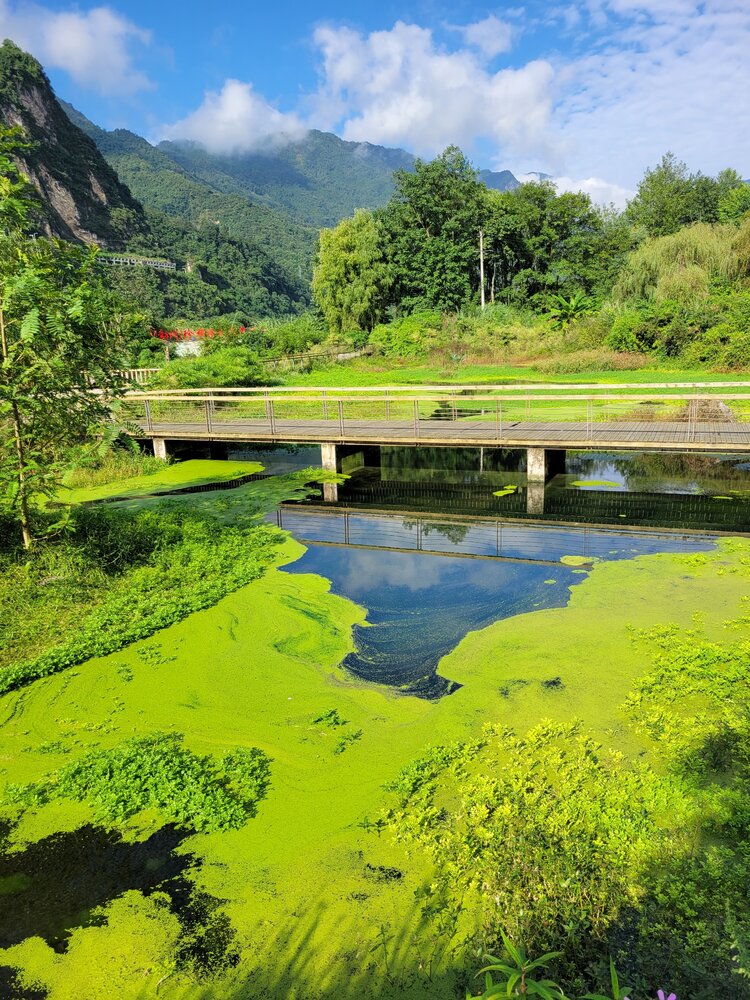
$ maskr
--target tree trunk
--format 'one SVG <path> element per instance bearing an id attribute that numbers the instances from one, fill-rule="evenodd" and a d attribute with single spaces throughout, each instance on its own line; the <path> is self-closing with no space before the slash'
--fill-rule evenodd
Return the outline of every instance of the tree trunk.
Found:
<path id="1" fill-rule="evenodd" d="M 32 547 L 33 541 L 29 511 L 27 470 L 20 412 L 14 399 L 11 403 L 11 420 L 13 428 L 17 465 L 16 478 L 18 489 L 19 520 L 22 534 L 24 548 L 28 550 Z M 8 348 L 4 312 L 0 308 L 0 349 L 3 362 L 8 360 Z"/>

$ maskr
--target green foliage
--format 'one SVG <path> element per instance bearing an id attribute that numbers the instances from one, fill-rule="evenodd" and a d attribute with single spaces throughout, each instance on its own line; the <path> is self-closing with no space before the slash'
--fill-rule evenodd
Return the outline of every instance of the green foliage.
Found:
<path id="1" fill-rule="evenodd" d="M 718 211 L 718 219 L 722 222 L 737 223 L 750 212 L 750 184 L 744 183 L 726 191 L 719 200 Z"/>
<path id="2" fill-rule="evenodd" d="M 183 746 L 181 734 L 156 734 L 130 739 L 111 749 L 93 750 L 44 779 L 26 786 L 10 785 L 5 800 L 12 804 L 37 807 L 60 798 L 91 802 L 98 822 L 121 824 L 145 809 L 157 809 L 167 823 L 200 832 L 238 829 L 256 815 L 258 803 L 265 795 L 270 784 L 270 759 L 258 748 L 235 748 L 218 761 L 198 755 Z"/>
<path id="3" fill-rule="evenodd" d="M 671 153 L 666 153 L 658 166 L 646 172 L 638 187 L 636 195 L 627 208 L 628 219 L 636 226 L 642 226 L 650 237 L 658 237 L 675 233 L 681 228 L 695 222 L 714 223 L 720 220 L 720 206 L 732 198 L 730 192 L 742 186 L 742 180 L 734 170 L 724 170 L 714 179 L 698 173 L 689 175 L 687 166 Z"/>
<path id="4" fill-rule="evenodd" d="M 590 312 L 592 307 L 592 302 L 583 292 L 577 291 L 567 298 L 560 294 L 554 294 L 550 300 L 549 316 L 555 329 L 563 329 L 573 321 L 580 318 Z"/>
<path id="5" fill-rule="evenodd" d="M 403 795 L 388 817 L 397 838 L 421 847 L 437 867 L 436 880 L 458 909 L 473 901 L 482 909 L 482 944 L 493 948 L 502 930 L 536 950 L 558 947 L 569 954 L 586 938 L 601 938 L 619 910 L 638 901 L 637 875 L 644 865 L 656 860 L 662 849 L 661 837 L 653 826 L 665 805 L 664 794 L 652 774 L 627 768 L 619 754 L 606 752 L 574 724 L 562 725 L 542 724 L 521 739 L 508 732 L 489 732 L 484 742 L 463 747 L 458 755 L 450 752 L 451 774 L 432 766 L 425 768 L 417 791 Z"/>
<path id="6" fill-rule="evenodd" d="M 382 324 L 374 328 L 368 342 L 388 357 L 400 357 L 407 358 L 424 357 L 432 346 L 436 345 L 438 332 L 442 326 L 442 318 L 438 312 L 417 312 L 387 324 Z"/>
<path id="7" fill-rule="evenodd" d="M 392 277 L 391 269 L 386 262 L 381 230 L 382 226 L 372 213 L 358 210 L 353 218 L 343 220 L 335 229 L 321 231 L 319 251 L 312 282 L 313 295 L 331 332 L 342 334 L 357 330 L 371 330 L 383 314 Z"/>
<path id="8" fill-rule="evenodd" d="M 216 349 L 208 353 L 193 357 L 184 357 L 173 360 L 151 376 L 148 383 L 148 388 L 161 389 L 185 389 L 207 387 L 248 387 L 271 384 L 267 371 L 259 362 L 257 356 L 247 348 L 239 346 L 229 346 Z"/>
<path id="9" fill-rule="evenodd" d="M 32 506 L 38 497 L 51 495 L 80 454 L 80 445 L 104 434 L 110 412 L 104 399 L 91 393 L 91 384 L 115 396 L 122 382 L 113 371 L 124 356 L 126 340 L 134 321 L 104 289 L 97 264 L 97 252 L 55 240 L 28 238 L 23 231 L 23 217 L 34 205 L 8 156 L 18 141 L 16 131 L 3 130 L 4 149 L 0 159 L 0 205 L 16 204 L 13 212 L 4 211 L 8 228 L 0 236 L 0 418 L 9 430 L 0 450 L 0 507 L 15 519 L 27 549 L 33 544 Z"/>
<path id="10" fill-rule="evenodd" d="M 734 227 L 699 223 L 679 230 L 675 233 L 648 240 L 630 255 L 617 284 L 616 295 L 624 300 L 652 300 L 658 303 L 671 300 L 687 305 L 708 298 L 712 281 L 719 279 L 733 279 L 741 274 L 741 264 L 733 246 L 738 236 Z"/>
<path id="11" fill-rule="evenodd" d="M 203 505 L 193 497 L 189 509 L 164 499 L 156 508 L 129 510 L 97 507 L 79 508 L 71 514 L 68 535 L 59 543 L 48 543 L 41 550 L 39 569 L 31 571 L 10 552 L 5 557 L 8 569 L 3 575 L 4 600 L 0 601 L 0 618 L 4 639 L 0 665 L 0 691 L 8 691 L 98 655 L 108 654 L 211 605 L 262 574 L 272 560 L 283 535 L 276 529 L 257 520 L 264 507 L 263 494 L 255 501 L 241 489 L 218 505 Z M 278 478 L 268 503 L 288 496 L 297 496 L 314 475 L 311 470 Z M 57 603 L 61 606 L 60 618 L 40 629 Z M 45 641 L 41 650 L 33 637 L 39 629 Z M 60 623 L 68 618 L 71 626 L 61 636 Z M 232 511 L 231 524 L 224 523 L 225 508 Z"/>
<path id="12" fill-rule="evenodd" d="M 490 964 L 481 969 L 479 975 L 485 974 L 485 991 L 480 995 L 479 1000 L 488 1000 L 503 996 L 526 996 L 537 997 L 541 1000 L 567 1000 L 559 986 L 551 980 L 535 978 L 560 954 L 555 952 L 545 954 L 534 960 L 530 959 L 522 946 L 516 946 L 501 929 L 501 935 L 507 960 L 490 955 L 486 956 Z M 493 973 L 499 973 L 501 978 L 498 982 L 493 982 Z"/>
<path id="13" fill-rule="evenodd" d="M 409 310 L 428 307 L 450 312 L 471 301 L 477 289 L 479 240 L 484 188 L 478 181 L 475 170 L 457 147 L 450 147 L 431 162 L 416 160 L 413 171 L 400 170 L 394 175 L 396 190 L 391 202 L 378 216 L 382 220 L 384 246 L 393 277 L 391 300 Z"/>

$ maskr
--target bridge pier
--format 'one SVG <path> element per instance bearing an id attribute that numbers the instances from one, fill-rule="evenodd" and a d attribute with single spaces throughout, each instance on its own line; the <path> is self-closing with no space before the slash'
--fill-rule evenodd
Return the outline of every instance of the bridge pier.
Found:
<path id="1" fill-rule="evenodd" d="M 152 441 L 154 456 L 158 459 L 165 461 L 167 460 L 168 456 L 167 444 L 166 439 L 153 437 Z"/>
<path id="2" fill-rule="evenodd" d="M 321 444 L 321 464 L 324 469 L 337 472 L 337 448 L 335 443 L 326 442 Z M 338 499 L 338 485 L 335 483 L 323 483 L 323 498 L 325 502 L 336 502 Z"/>
<path id="3" fill-rule="evenodd" d="M 546 487 L 544 481 L 528 481 L 526 489 L 527 514 L 535 516 L 543 516 L 545 507 L 545 491 Z"/>
<path id="4" fill-rule="evenodd" d="M 565 465 L 565 451 L 559 449 L 527 448 L 527 479 L 528 483 L 537 482 L 543 483 L 548 479 L 557 474 L 564 471 Z"/>

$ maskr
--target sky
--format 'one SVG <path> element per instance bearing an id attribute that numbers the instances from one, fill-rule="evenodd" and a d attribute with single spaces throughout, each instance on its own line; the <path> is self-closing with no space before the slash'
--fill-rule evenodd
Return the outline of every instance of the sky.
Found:
<path id="1" fill-rule="evenodd" d="M 58 93 L 103 128 L 129 128 L 150 140 L 192 139 L 217 152 L 241 152 L 300 135 L 309 127 L 332 131 L 345 139 L 401 147 L 427 158 L 457 143 L 478 167 L 512 170 L 519 178 L 534 170 L 552 174 L 560 189 L 587 190 L 596 201 L 623 205 L 643 174 L 670 149 L 694 171 L 714 174 L 728 165 L 750 178 L 750 0 L 538 0 L 487 5 L 469 0 L 381 0 L 377 4 L 324 0 L 312 5 L 301 0 L 225 0 L 220 4 L 170 0 L 123 0 L 107 5 L 0 0 L 0 32 L 39 58 Z"/>

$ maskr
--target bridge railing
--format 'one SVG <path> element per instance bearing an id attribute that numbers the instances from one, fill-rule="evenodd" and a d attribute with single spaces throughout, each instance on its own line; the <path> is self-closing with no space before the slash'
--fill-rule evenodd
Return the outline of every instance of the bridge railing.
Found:
<path id="1" fill-rule="evenodd" d="M 299 440 L 343 440 L 353 435 L 378 431 L 378 427 L 413 438 L 434 437 L 438 425 L 450 436 L 470 436 L 473 427 L 479 436 L 502 440 L 512 428 L 546 427 L 551 431 L 575 427 L 590 440 L 606 429 L 632 434 L 640 428 L 673 433 L 688 441 L 699 434 L 716 432 L 717 440 L 750 431 L 750 383 L 714 383 L 679 392 L 674 385 L 624 384 L 604 387 L 574 386 L 547 386 L 445 387 L 393 387 L 354 389 L 294 387 L 143 392 L 129 393 L 118 405 L 118 419 L 139 426 L 147 436 L 217 436 L 223 434 L 292 438 L 296 432 Z"/>

